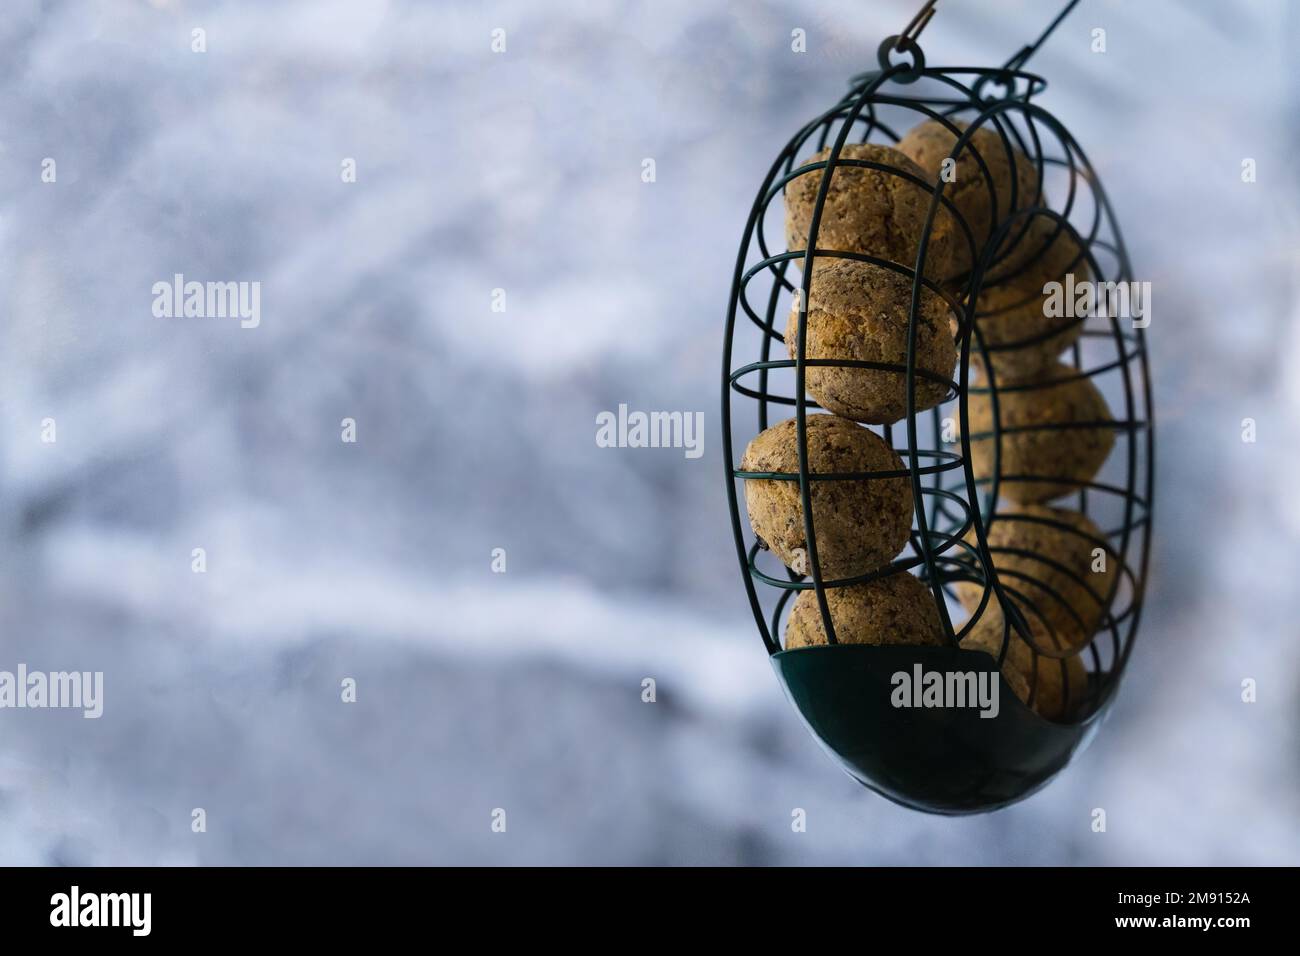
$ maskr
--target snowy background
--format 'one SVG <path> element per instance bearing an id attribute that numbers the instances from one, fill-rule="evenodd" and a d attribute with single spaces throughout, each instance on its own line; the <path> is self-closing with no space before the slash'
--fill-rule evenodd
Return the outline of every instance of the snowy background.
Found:
<path id="1" fill-rule="evenodd" d="M 723 319 L 737 242 L 755 190 L 781 143 L 873 62 L 878 38 L 902 29 L 919 2 L 391 3 L 387 2 L 6 2 L 0 40 L 0 668 L 104 670 L 105 713 L 0 710 L 0 864 L 583 863 L 1300 863 L 1299 378 L 1300 146 L 1300 11 L 1284 1 L 1084 2 L 1032 62 L 1052 83 L 1041 100 L 1078 135 L 1117 206 L 1139 277 L 1156 284 L 1152 344 L 1159 430 L 1157 533 L 1147 613 L 1124 691 L 1096 743 L 1041 794 L 993 816 L 945 820 L 905 811 L 858 787 L 823 756 L 783 699 L 753 627 L 729 532 L 716 408 Z M 922 41 L 931 64 L 999 64 L 1047 23 L 1055 3 L 943 0 Z M 262 324 L 154 319 L 150 286 L 173 275 L 262 282 Z M 595 414 L 619 405 L 706 412 L 706 451 L 596 448 Z M 1242 678 L 1259 681 L 1259 703 L 1240 703 Z M 1091 808 L 1107 808 L 1109 832 L 1091 833 Z M 640 702 L 644 676 L 658 680 L 659 703 Z M 791 808 L 807 810 L 808 833 L 791 833 Z M 356 418 L 358 443 L 340 442 L 342 418 Z M 356 678 L 358 702 L 340 703 L 342 678 Z M 1095 26 L 1107 28 L 1108 52 L 1089 52 Z M 191 573 L 192 548 L 206 548 L 208 573 Z M 1241 183 L 1242 158 L 1257 160 L 1258 183 Z M 793 28 L 807 30 L 808 53 L 790 52 Z M 340 182 L 343 158 L 357 159 L 358 182 Z M 508 573 L 491 572 L 491 549 L 506 549 Z M 207 810 L 207 833 L 190 832 L 193 807 Z M 495 807 L 507 809 L 507 834 L 489 831 Z M 207 53 L 190 52 L 192 28 L 206 29 Z M 656 159 L 657 183 L 641 183 L 642 158 Z M 43 158 L 57 160 L 57 183 L 40 181 Z M 1257 420 L 1258 442 L 1240 441 L 1244 417 Z M 57 420 L 57 443 L 40 442 L 44 418 Z M 506 29 L 507 53 L 489 51 L 496 27 Z"/>

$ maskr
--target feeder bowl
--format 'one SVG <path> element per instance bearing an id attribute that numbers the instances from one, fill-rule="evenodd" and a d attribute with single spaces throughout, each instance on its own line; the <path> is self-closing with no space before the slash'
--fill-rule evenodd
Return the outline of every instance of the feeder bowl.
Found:
<path id="1" fill-rule="evenodd" d="M 853 779 L 889 799 L 910 808 L 946 815 L 968 814 L 1001 808 L 1035 792 L 1067 765 L 1074 753 L 1086 745 L 1100 723 L 1104 709 L 1095 710 L 1086 720 L 1066 725 L 1045 720 L 1016 698 L 989 655 L 968 649 L 840 644 L 796 649 L 773 654 L 770 660 L 783 689 L 813 736 Z M 918 665 L 925 673 L 981 674 L 998 686 L 996 715 L 986 718 L 977 708 L 894 707 L 891 702 L 895 673 L 914 673 Z"/>

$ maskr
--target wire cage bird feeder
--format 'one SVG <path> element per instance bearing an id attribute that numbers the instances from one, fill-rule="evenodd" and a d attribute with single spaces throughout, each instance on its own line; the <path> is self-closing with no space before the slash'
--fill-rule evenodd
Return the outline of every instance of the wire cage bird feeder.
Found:
<path id="1" fill-rule="evenodd" d="M 722 386 L 723 440 L 734 542 L 755 620 L 779 681 L 813 736 L 858 782 L 903 805 L 945 815 L 988 811 L 1022 799 L 1048 782 L 1095 733 L 1115 693 L 1131 652 L 1141 611 L 1152 515 L 1153 421 L 1143 322 L 1105 305 L 1132 281 L 1130 262 L 1111 206 L 1092 166 L 1068 129 L 1035 100 L 1048 85 L 1024 64 L 1078 0 L 1067 5 L 1041 36 L 1000 68 L 928 67 L 916 38 L 935 12 L 931 0 L 904 31 L 880 44 L 878 70 L 855 76 L 845 97 L 800 128 L 780 152 L 758 191 L 740 246 L 726 321 Z M 877 534 L 885 487 L 907 501 L 901 548 L 866 565 L 834 561 Z M 997 689 L 998 708 L 965 706 L 940 694 L 937 705 L 896 696 L 904 675 L 937 675 L 933 688 L 970 688 L 969 675 Z M 852 446 L 868 432 L 894 461 L 843 466 L 839 433 L 822 449 L 830 418 Z M 931 638 L 909 637 L 899 583 L 925 594 Z M 949 375 L 927 363 L 937 309 L 956 356 Z M 753 448 L 768 434 L 789 439 L 788 455 L 737 462 L 735 446 Z M 897 397 L 891 414 L 855 414 L 851 396 L 863 390 Z M 942 148 L 925 163 L 898 160 L 923 153 L 904 137 L 919 124 Z M 762 489 L 782 502 L 771 518 L 784 547 L 760 534 Z M 1047 276 L 1061 281 L 1067 314 L 1046 325 Z M 904 207 L 917 209 L 919 226 L 897 253 Z M 768 235 L 785 206 L 787 250 Z M 819 339 L 819 324 L 838 308 L 849 317 Z M 1071 311 L 1075 285 L 1102 291 Z M 893 320 L 894 352 L 871 339 Z M 793 215 L 796 190 L 806 206 Z"/>

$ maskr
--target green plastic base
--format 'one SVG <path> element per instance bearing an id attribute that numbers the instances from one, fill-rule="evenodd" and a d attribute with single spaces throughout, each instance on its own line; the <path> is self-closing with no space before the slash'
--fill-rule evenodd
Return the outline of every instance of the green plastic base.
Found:
<path id="1" fill-rule="evenodd" d="M 771 661 L 783 688 L 816 740 L 860 783 L 895 802 L 921 811 L 950 815 L 988 812 L 1021 800 L 1046 784 L 1097 731 L 1105 704 L 1081 722 L 1066 725 L 1048 722 L 1023 705 L 1002 679 L 993 658 L 979 651 L 909 646 L 834 645 L 803 648 L 774 654 Z M 993 673 L 999 686 L 999 705 L 996 717 L 982 717 L 977 708 L 894 707 L 894 673 L 913 674 L 918 663 L 925 671 Z"/>

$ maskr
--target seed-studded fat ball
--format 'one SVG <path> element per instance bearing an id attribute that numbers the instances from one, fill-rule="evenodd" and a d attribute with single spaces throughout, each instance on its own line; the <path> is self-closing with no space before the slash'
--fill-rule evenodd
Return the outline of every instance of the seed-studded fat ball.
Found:
<path id="1" fill-rule="evenodd" d="M 986 286 L 1006 280 L 1019 280 L 1029 273 L 1031 266 L 1047 271 L 1049 279 L 1056 279 L 1066 272 L 1087 273 L 1088 262 L 1078 241 L 1070 230 L 1055 216 L 1039 212 L 1026 220 L 1020 219 L 1007 236 L 1004 256 L 991 264 L 981 283 Z"/>
<path id="2" fill-rule="evenodd" d="M 899 553 L 909 537 L 913 510 L 913 498 L 908 478 L 892 478 L 811 480 L 810 493 L 818 555 L 823 580 L 835 580 L 865 574 L 881 567 Z M 904 471 L 902 460 L 878 435 L 850 421 L 833 415 L 813 414 L 806 417 L 809 474 Z M 800 574 L 811 574 L 798 478 L 794 480 L 770 479 L 746 479 L 745 486 L 747 510 L 754 533 L 790 568 Z M 744 471 L 798 475 L 798 451 L 796 419 L 789 419 L 766 429 L 750 442 L 740 463 Z"/>
<path id="3" fill-rule="evenodd" d="M 906 357 L 912 289 L 911 279 L 886 268 L 858 261 L 839 259 L 815 270 L 808 302 L 806 358 L 867 361 L 897 365 L 896 371 L 832 366 L 806 366 L 805 387 L 824 409 L 860 422 L 891 424 L 906 415 Z M 948 317 L 952 311 L 940 296 L 923 287 L 918 307 L 915 347 L 915 367 L 951 380 L 957 355 Z M 915 411 L 930 409 L 944 400 L 949 386 L 917 374 L 914 381 Z M 799 311 L 797 306 L 791 312 L 784 332 L 790 358 L 797 357 Z"/>
<path id="4" fill-rule="evenodd" d="M 1025 240 L 1044 249 L 1043 253 L 1016 275 L 1001 281 L 991 280 L 979 291 L 976 300 L 976 321 L 998 380 L 1027 378 L 1039 375 L 1052 367 L 1061 353 L 1077 341 L 1082 333 L 1083 319 L 1065 314 L 1049 316 L 1050 304 L 1062 298 L 1043 291 L 1051 283 L 1066 284 L 1067 274 L 1073 275 L 1075 282 L 1087 281 L 1090 276 L 1088 263 L 1075 239 L 1065 232 L 1053 238 L 1054 222 L 1046 218 L 1036 218 Z M 973 337 L 970 356 L 977 367 L 984 367 L 984 355 Z"/>
<path id="5" fill-rule="evenodd" d="M 910 645 L 942 646 L 946 640 L 932 591 L 913 575 L 901 571 L 868 583 L 826 590 L 827 603 L 838 643 L 847 644 Z M 791 610 L 786 628 L 785 649 L 791 649 L 828 643 L 819 603 L 814 589 L 800 592 Z"/>
<path id="6" fill-rule="evenodd" d="M 1067 720 L 1077 711 L 1087 692 L 1087 672 L 1078 654 L 1054 649 L 1054 643 L 1038 629 L 1031 628 L 1038 653 L 1012 629 L 1008 637 L 1009 642 L 1002 666 L 1002 673 L 1007 683 L 1020 700 L 1049 720 Z M 1004 634 L 1003 616 L 998 606 L 989 606 L 962 643 L 962 647 L 982 651 L 997 659 L 1001 653 Z M 1061 657 L 1048 656 L 1052 654 L 1065 654 Z"/>
<path id="7" fill-rule="evenodd" d="M 815 248 L 872 255 L 914 268 L 932 194 L 927 188 L 894 173 L 859 166 L 836 166 L 819 223 Z M 785 186 L 786 236 L 790 251 L 804 251 L 824 169 L 817 169 L 797 176 Z M 953 225 L 951 213 L 941 207 L 936 211 L 935 224 L 927 251 L 925 275 L 936 280 L 949 278 L 953 273 L 950 235 Z M 845 144 L 839 159 L 874 162 L 909 174 L 924 183 L 929 181 L 924 171 L 896 149 L 877 144 Z M 827 161 L 832 150 L 828 147 L 801 161 L 798 166 Z M 818 270 L 834 260 L 831 256 L 813 261 Z"/>
<path id="8" fill-rule="evenodd" d="M 1089 378 L 1079 377 L 1076 369 L 1059 364 L 1039 381 L 1007 380 L 999 383 L 998 398 L 1001 435 L 1000 490 L 1007 498 L 1019 503 L 1041 503 L 1075 491 L 1090 482 L 1110 453 L 1115 441 L 1113 430 L 1108 424 L 1112 419 L 1104 398 Z M 972 390 L 968 398 L 972 469 L 979 480 L 992 478 L 996 448 L 992 402 L 988 392 Z"/>
<path id="9" fill-rule="evenodd" d="M 1006 144 L 996 129 L 990 125 L 977 128 L 951 165 L 945 165 L 957 143 L 957 136 L 940 120 L 927 120 L 912 128 L 898 144 L 897 149 L 915 162 L 933 182 L 945 181 L 943 196 L 950 200 L 970 228 L 976 257 L 990 238 L 995 227 L 1014 210 L 1024 209 L 1034 204 L 1038 191 L 1038 176 L 1035 166 L 1016 145 L 1009 131 Z M 971 248 L 964 232 L 953 217 L 949 216 L 942 221 L 936 220 L 936 230 L 943 229 L 945 245 L 950 248 L 953 271 L 958 274 L 968 271 L 974 263 Z M 964 131 L 970 126 L 966 121 L 956 120 L 952 124 Z"/>
<path id="10" fill-rule="evenodd" d="M 1009 599 L 1016 603 L 1026 620 L 1061 639 L 1068 647 L 1078 648 L 1090 640 L 1098 628 L 1115 579 L 1115 556 L 1095 524 L 1080 512 L 1035 505 L 1015 505 L 994 516 L 987 530 L 987 540 L 995 570 Z M 981 584 L 963 581 L 954 585 L 957 596 L 968 612 L 975 612 L 985 591 Z M 977 541 L 973 528 L 965 537 L 973 547 Z M 997 595 L 990 594 L 990 607 L 997 607 Z"/>

